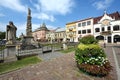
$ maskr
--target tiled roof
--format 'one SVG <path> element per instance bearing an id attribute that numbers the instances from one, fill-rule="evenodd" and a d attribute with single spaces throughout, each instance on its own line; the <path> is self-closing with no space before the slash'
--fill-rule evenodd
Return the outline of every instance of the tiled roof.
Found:
<path id="1" fill-rule="evenodd" d="M 120 16 L 119 12 L 113 12 L 115 13 L 108 14 L 106 14 L 116 20 L 120 20 Z M 100 19 L 104 16 L 98 16 L 100 17 L 95 17 L 94 20 L 94 24 L 95 24 L 99 23 L 97 22 L 101 20 Z"/>
<path id="2" fill-rule="evenodd" d="M 67 23 L 66 25 L 67 25 L 79 22 L 91 19 L 93 18 L 94 19 L 94 24 L 95 24 L 99 23 L 97 22 L 100 21 L 100 20 L 103 16 L 104 15 L 100 16 L 94 18 L 93 17 L 80 20 Z M 114 19 L 115 17 L 115 20 L 120 20 L 120 13 L 118 11 L 110 14 L 106 14 L 109 16 L 113 18 Z"/>

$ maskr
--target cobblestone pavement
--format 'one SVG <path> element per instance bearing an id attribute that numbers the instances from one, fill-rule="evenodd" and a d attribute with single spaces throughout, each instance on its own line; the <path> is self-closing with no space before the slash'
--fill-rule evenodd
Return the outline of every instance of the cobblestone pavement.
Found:
<path id="1" fill-rule="evenodd" d="M 113 47 L 115 51 L 118 62 L 119 67 L 120 69 L 120 46 L 117 45 Z"/>
<path id="2" fill-rule="evenodd" d="M 52 59 L 46 60 L 34 65 L 28 66 L 24 68 L 11 72 L 1 75 L 0 76 L 0 80 L 117 80 L 117 78 L 115 66 L 115 62 L 113 56 L 111 47 L 107 47 L 106 49 L 105 47 L 105 50 L 107 54 L 109 61 L 110 59 L 111 64 L 113 67 L 113 69 L 109 75 L 105 77 L 99 78 L 100 77 L 95 77 L 87 75 L 79 71 L 76 65 L 76 63 L 74 57 L 74 52 L 67 54 L 65 54 L 59 57 Z"/>
<path id="3" fill-rule="evenodd" d="M 43 59 L 41 60 L 48 60 L 59 57 L 65 55 L 63 53 L 56 51 L 47 53 L 41 54 L 39 54 L 39 57 Z"/>

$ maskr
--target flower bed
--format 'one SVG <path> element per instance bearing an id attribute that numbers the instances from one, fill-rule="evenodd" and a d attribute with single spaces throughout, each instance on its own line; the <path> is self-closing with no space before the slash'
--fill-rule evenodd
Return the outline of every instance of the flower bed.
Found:
<path id="1" fill-rule="evenodd" d="M 77 64 L 78 68 L 82 71 L 91 75 L 98 76 L 104 76 L 108 75 L 112 68 L 108 60 L 104 51 L 97 43 L 93 44 L 95 40 L 94 39 L 90 39 L 92 40 L 92 44 L 86 44 L 80 43 L 78 46 L 78 47 L 75 52 L 75 57 Z M 85 38 L 84 39 L 85 41 Z"/>

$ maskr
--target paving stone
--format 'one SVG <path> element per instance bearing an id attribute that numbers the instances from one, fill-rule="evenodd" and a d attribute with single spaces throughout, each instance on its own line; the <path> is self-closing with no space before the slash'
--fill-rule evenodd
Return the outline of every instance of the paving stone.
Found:
<path id="1" fill-rule="evenodd" d="M 105 49 L 108 57 L 109 60 L 110 58 L 111 65 L 114 66 L 113 70 L 109 75 L 109 76 L 101 78 L 96 77 L 87 75 L 79 71 L 79 69 L 77 68 L 74 56 L 74 52 L 67 54 L 57 54 L 57 52 L 55 53 L 40 55 L 38 56 L 42 57 L 43 61 L 37 64 L 31 65 L 33 66 L 28 66 L 22 69 L 1 75 L 0 76 L 0 80 L 10 80 L 8 79 L 12 80 L 16 79 L 17 80 L 117 80 L 116 76 L 115 63 L 112 52 L 110 51 L 111 49 L 111 47 L 109 47 Z M 44 57 L 47 56 L 47 58 Z"/>

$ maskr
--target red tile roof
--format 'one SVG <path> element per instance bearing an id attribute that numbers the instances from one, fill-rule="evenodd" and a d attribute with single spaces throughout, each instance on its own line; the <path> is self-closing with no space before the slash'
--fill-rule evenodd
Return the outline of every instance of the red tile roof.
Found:
<path id="1" fill-rule="evenodd" d="M 120 20 L 120 16 L 119 12 L 113 12 L 115 13 L 108 14 L 106 14 L 114 19 L 115 17 L 115 20 Z M 100 17 L 95 17 L 94 20 L 94 24 L 95 24 L 99 23 L 97 22 L 101 20 L 100 19 L 104 16 L 98 16 Z"/>

